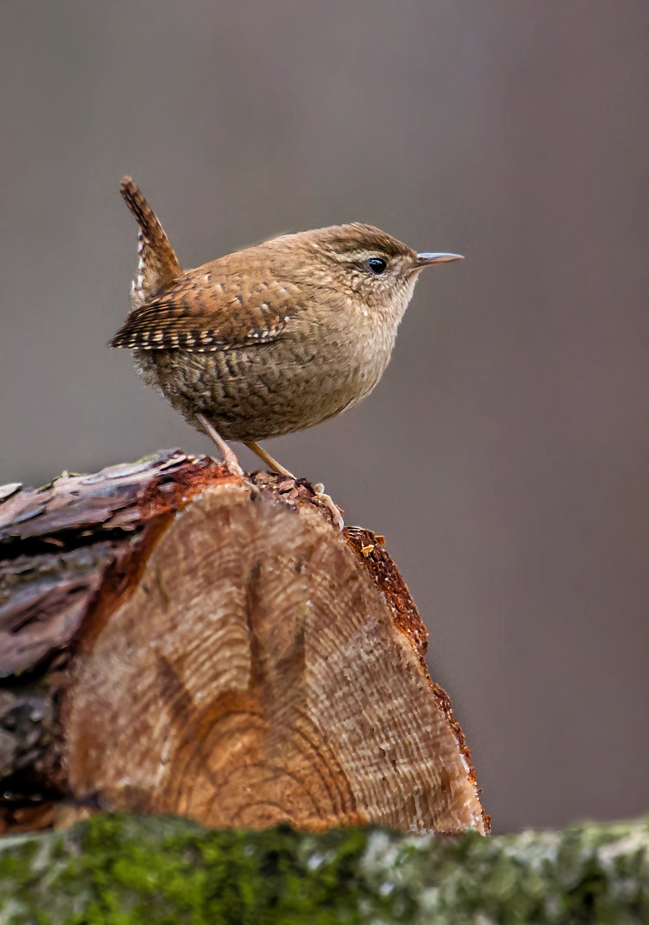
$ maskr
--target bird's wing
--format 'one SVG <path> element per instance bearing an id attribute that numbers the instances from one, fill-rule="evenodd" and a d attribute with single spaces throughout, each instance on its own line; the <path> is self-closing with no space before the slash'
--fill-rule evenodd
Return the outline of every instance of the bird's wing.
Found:
<path id="1" fill-rule="evenodd" d="M 269 272 L 267 281 L 255 273 L 255 282 L 250 282 L 245 274 L 229 277 L 218 272 L 220 260 L 187 273 L 164 291 L 161 296 L 133 309 L 121 329 L 110 342 L 110 346 L 145 350 L 180 349 L 192 352 L 208 352 L 266 343 L 280 337 L 287 324 L 304 308 L 303 290 L 294 283 L 275 279 Z"/>

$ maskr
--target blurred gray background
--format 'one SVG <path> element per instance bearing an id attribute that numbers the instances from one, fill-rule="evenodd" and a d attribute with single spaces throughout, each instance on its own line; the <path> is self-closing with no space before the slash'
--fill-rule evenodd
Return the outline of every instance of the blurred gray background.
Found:
<path id="1" fill-rule="evenodd" d="M 267 445 L 292 471 L 324 483 L 352 522 L 383 532 L 431 631 L 430 667 L 434 678 L 447 688 L 467 737 L 496 830 L 630 816 L 648 811 L 649 488 L 649 4 L 644 0 L 489 0 L 238 0 L 230 3 L 201 0 L 3 0 L 0 11 L 0 480 L 41 484 L 63 470 L 89 471 L 171 446 L 209 453 L 212 447 L 137 379 L 128 353 L 104 346 L 126 315 L 137 231 L 117 191 L 123 173 L 133 174 L 163 221 L 183 265 L 192 266 L 274 234 L 352 220 L 374 223 L 420 250 L 459 250 L 468 260 L 424 273 L 401 329 L 394 358 L 378 389 L 361 407 L 324 426 Z"/>

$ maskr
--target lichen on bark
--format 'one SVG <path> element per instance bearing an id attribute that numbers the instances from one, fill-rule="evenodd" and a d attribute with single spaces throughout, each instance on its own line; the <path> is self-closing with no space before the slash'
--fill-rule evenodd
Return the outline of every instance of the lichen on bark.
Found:
<path id="1" fill-rule="evenodd" d="M 178 925 L 275 925 L 391 923 L 454 925 L 501 923 L 633 923 L 649 921 L 649 822 L 580 826 L 561 832 L 530 832 L 486 838 L 470 831 L 459 837 L 403 835 L 379 829 L 340 829 L 312 836 L 283 826 L 261 832 L 209 831 L 182 819 L 95 816 L 64 832 L 12 837 L 0 842 L 0 924 L 5 925 Z"/>

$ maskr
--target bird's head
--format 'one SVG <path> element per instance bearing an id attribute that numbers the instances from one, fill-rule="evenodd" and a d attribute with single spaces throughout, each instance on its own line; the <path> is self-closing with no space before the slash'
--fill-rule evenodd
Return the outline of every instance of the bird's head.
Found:
<path id="1" fill-rule="evenodd" d="M 401 317 L 411 297 L 419 273 L 427 267 L 460 259 L 461 255 L 449 253 L 418 253 L 376 227 L 359 223 L 353 223 L 309 231 L 275 240 L 292 241 L 304 255 L 304 271 L 315 274 L 322 288 L 335 288 L 350 291 L 373 309 Z"/>

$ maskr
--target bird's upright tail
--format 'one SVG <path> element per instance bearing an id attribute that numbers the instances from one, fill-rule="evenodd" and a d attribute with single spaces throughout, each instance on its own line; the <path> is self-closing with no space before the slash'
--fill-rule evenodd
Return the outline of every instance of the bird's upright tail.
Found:
<path id="1" fill-rule="evenodd" d="M 121 194 L 139 226 L 138 241 L 138 262 L 136 275 L 132 283 L 132 304 L 136 307 L 151 300 L 181 275 L 182 269 L 167 236 L 160 223 L 141 192 L 130 177 L 124 177 L 120 189 Z"/>

